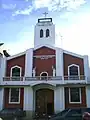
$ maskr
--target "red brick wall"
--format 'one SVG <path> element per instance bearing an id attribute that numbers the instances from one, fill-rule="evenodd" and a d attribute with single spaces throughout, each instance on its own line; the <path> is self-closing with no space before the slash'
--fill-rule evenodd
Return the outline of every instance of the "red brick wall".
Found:
<path id="1" fill-rule="evenodd" d="M 20 104 L 9 104 L 9 88 L 5 88 L 4 91 L 4 108 L 23 108 L 23 104 L 24 96 L 24 88 L 20 88 Z"/>
<path id="2" fill-rule="evenodd" d="M 64 63 L 63 62 L 64 66 L 64 76 L 68 76 L 68 66 L 72 64 L 75 64 L 79 66 L 80 70 L 80 75 L 84 75 L 84 62 L 82 58 L 80 58 L 67 54 L 64 53 L 63 55 L 63 59 Z"/>
<path id="3" fill-rule="evenodd" d="M 36 67 L 36 76 L 39 76 L 41 72 L 45 71 L 48 72 L 49 77 L 50 76 L 52 76 L 52 66 L 55 66 L 56 62 L 56 58 L 54 57 L 52 58 L 46 59 L 34 58 L 33 61 L 33 67 Z M 36 56 L 41 55 L 55 55 L 55 50 L 45 47 L 41 47 L 43 48 L 40 48 L 34 51 L 33 54 L 34 56 L 38 55 Z"/>
<path id="4" fill-rule="evenodd" d="M 78 107 L 86 107 L 87 106 L 86 103 L 86 88 L 85 87 L 81 87 L 81 99 L 82 103 L 78 103 L 74 104 L 73 103 L 69 103 L 69 87 L 65 87 L 65 108 Z"/>
<path id="5" fill-rule="evenodd" d="M 36 55 L 55 55 L 55 50 L 44 46 L 34 51 L 33 53 L 34 57 Z"/>
<path id="6" fill-rule="evenodd" d="M 24 76 L 25 72 L 25 55 L 22 55 L 22 56 L 14 58 L 10 60 L 7 60 L 6 67 L 6 76 L 10 76 L 10 72 L 11 68 L 12 67 L 17 65 L 22 68 L 22 76 Z"/>

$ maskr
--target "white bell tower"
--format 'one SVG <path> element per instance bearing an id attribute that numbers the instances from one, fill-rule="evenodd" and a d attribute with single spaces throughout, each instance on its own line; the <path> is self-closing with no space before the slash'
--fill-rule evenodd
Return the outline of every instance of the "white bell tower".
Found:
<path id="1" fill-rule="evenodd" d="M 43 13 L 45 14 L 45 18 L 38 19 L 38 21 L 36 25 L 35 25 L 34 40 L 34 47 L 36 47 L 40 45 L 48 45 L 55 46 L 55 26 L 52 21 L 52 18 L 46 18 L 46 14 L 48 13 Z"/>

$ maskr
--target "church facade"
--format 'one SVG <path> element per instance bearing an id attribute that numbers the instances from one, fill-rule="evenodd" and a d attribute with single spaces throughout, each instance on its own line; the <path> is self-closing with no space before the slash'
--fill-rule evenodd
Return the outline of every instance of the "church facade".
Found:
<path id="1" fill-rule="evenodd" d="M 34 40 L 34 48 L 31 48 L 19 54 L 13 56 L 7 57 L 0 56 L 0 105 L 0 109 L 4 108 L 17 107 L 21 108 L 26 111 L 27 115 L 28 117 L 28 115 L 33 116 L 31 115 L 35 112 L 51 114 L 56 113 L 66 108 L 75 107 L 90 107 L 90 101 L 89 103 L 90 96 L 89 91 L 90 93 L 90 85 L 88 56 L 86 55 L 82 56 L 62 49 L 57 47 L 55 47 L 55 26 L 53 23 L 52 18 L 40 18 L 42 19 L 38 19 L 38 21 L 35 27 Z"/>

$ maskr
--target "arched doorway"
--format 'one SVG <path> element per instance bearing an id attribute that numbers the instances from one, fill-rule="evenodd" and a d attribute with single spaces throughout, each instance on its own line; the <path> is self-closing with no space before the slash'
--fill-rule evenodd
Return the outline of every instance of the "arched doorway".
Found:
<path id="1" fill-rule="evenodd" d="M 47 88 L 43 89 L 40 89 L 36 91 L 36 112 L 40 113 L 38 114 L 43 114 L 44 113 L 50 115 L 54 113 L 54 91 L 50 89 L 45 89 Z"/>

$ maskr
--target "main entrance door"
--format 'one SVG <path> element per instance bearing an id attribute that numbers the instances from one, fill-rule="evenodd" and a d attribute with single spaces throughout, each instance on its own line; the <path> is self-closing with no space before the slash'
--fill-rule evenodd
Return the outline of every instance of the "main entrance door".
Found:
<path id="1" fill-rule="evenodd" d="M 41 113 L 41 114 L 44 113 L 50 115 L 54 113 L 54 91 L 50 89 L 40 89 L 36 91 L 36 112 Z"/>

